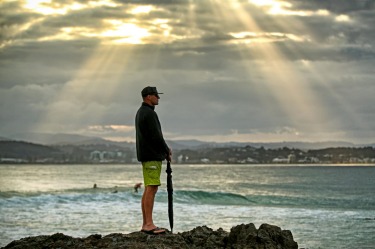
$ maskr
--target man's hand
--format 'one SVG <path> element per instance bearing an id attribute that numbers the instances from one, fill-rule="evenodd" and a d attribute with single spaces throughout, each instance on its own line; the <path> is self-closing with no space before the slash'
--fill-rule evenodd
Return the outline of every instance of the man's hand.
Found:
<path id="1" fill-rule="evenodd" d="M 169 147 L 169 153 L 166 158 L 167 161 L 171 162 L 172 158 L 172 151 Z"/>

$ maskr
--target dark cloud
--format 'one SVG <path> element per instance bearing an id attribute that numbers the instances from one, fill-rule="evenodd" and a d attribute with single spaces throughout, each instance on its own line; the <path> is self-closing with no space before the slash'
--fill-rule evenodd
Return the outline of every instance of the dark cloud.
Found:
<path id="1" fill-rule="evenodd" d="M 333 12 L 338 13 L 345 13 L 364 10 L 373 10 L 375 7 L 375 1 L 373 0 L 329 0 L 325 1 L 317 0 L 308 0 L 310 1 L 302 0 L 292 0 L 288 2 L 293 4 L 294 8 L 299 9 L 313 10 L 326 9 Z"/>
<path id="2" fill-rule="evenodd" d="M 0 71 L 1 77 L 0 88 L 10 88 L 16 85 L 29 85 L 64 84 L 76 74 L 81 65 L 93 51 L 96 47 L 96 42 L 90 41 L 75 41 L 65 42 L 34 42 L 27 45 L 14 46 L 10 49 L 6 49 L 0 53 Z"/>

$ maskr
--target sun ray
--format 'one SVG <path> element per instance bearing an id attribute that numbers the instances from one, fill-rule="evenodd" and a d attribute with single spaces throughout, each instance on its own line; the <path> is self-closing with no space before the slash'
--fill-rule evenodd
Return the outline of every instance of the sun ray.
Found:
<path id="1" fill-rule="evenodd" d="M 69 28 L 70 27 L 62 28 L 62 32 L 60 37 L 52 37 L 44 39 L 69 39 L 77 34 L 88 37 L 101 38 L 101 42 L 86 61 L 80 67 L 74 77 L 70 81 L 66 82 L 55 98 L 55 101 L 47 109 L 44 116 L 36 130 L 47 132 L 59 129 L 64 120 L 69 119 L 71 124 L 70 130 L 77 132 L 79 120 L 85 120 L 86 126 L 86 132 L 100 132 L 99 128 L 116 130 L 120 132 L 129 132 L 133 127 L 109 123 L 103 118 L 108 112 L 108 106 L 105 105 L 115 96 L 119 95 L 118 89 L 124 89 L 123 84 L 128 84 L 126 74 L 130 68 L 135 68 L 139 67 L 136 52 L 142 45 L 145 38 L 149 35 L 148 30 L 137 25 L 137 20 L 131 23 L 127 23 L 120 19 L 107 19 L 103 21 L 107 24 L 108 29 L 100 33 L 96 33 L 92 30 L 79 27 Z M 148 55 L 148 60 L 149 70 L 153 71 L 152 67 L 157 68 L 159 63 L 159 49 L 154 49 Z M 144 8 L 137 8 L 135 14 L 144 13 L 152 9 Z M 166 25 L 166 21 L 159 19 L 154 22 L 154 25 Z M 96 115 L 92 115 L 93 111 Z"/>
<path id="2" fill-rule="evenodd" d="M 309 75 L 311 75 L 313 81 L 327 93 L 325 94 L 330 96 L 331 104 L 334 104 L 337 109 L 334 110 L 340 110 L 341 113 L 340 117 L 343 116 L 345 117 L 345 122 L 348 123 L 354 124 L 354 127 L 359 130 L 368 130 L 371 128 L 365 125 L 359 114 L 353 107 L 346 97 L 347 96 L 341 96 L 339 92 L 335 90 L 334 86 L 327 84 L 328 81 L 332 82 L 336 80 L 330 79 L 331 75 L 322 74 L 322 70 L 320 70 L 315 66 L 310 63 L 304 63 L 304 66 L 308 72 Z M 334 128 L 338 128 L 338 130 L 342 130 L 344 124 L 342 120 L 338 120 L 335 118 L 337 113 L 331 111 L 327 114 L 333 118 L 327 119 L 331 124 L 332 131 L 337 130 Z M 347 139 L 348 134 L 342 134 L 341 139 L 343 141 Z"/>
<path id="3" fill-rule="evenodd" d="M 248 11 L 243 8 L 240 1 L 230 1 L 227 7 L 215 1 L 210 2 L 216 5 L 217 12 L 223 13 L 224 18 L 236 18 L 242 25 L 244 29 L 236 33 L 231 34 L 240 47 L 247 47 L 246 50 L 240 50 L 243 61 L 249 68 L 249 77 L 252 77 L 251 72 L 253 72 L 254 64 L 261 73 L 262 81 L 268 91 L 281 108 L 281 110 L 289 119 L 290 124 L 280 124 L 280 126 L 288 125 L 297 129 L 304 129 L 313 132 L 317 132 L 321 127 L 312 124 L 329 125 L 325 122 L 329 117 L 319 99 L 312 90 L 309 82 L 304 77 L 302 73 L 294 69 L 295 61 L 289 61 L 280 49 L 278 49 L 276 41 L 283 39 L 288 39 L 296 42 L 300 39 L 309 39 L 305 37 L 298 37 L 292 34 L 278 34 L 266 33 L 251 15 Z M 281 8 L 280 2 L 271 0 L 269 1 L 249 1 L 261 6 L 266 5 L 271 9 L 276 7 Z M 304 28 L 295 24 L 300 31 Z M 265 106 L 267 101 L 265 98 L 263 103 Z M 259 60 L 250 59 L 255 57 Z M 295 20 L 296 24 L 299 21 Z"/>
<path id="4" fill-rule="evenodd" d="M 50 129 L 55 129 L 62 122 L 67 119 L 71 120 L 72 125 L 71 130 L 77 129 L 73 126 L 77 121 L 82 119 L 86 121 L 87 126 L 99 124 L 106 122 L 102 118 L 108 107 L 105 106 L 113 96 L 123 81 L 124 77 L 124 70 L 131 61 L 132 54 L 131 50 L 127 50 L 126 54 L 119 46 L 111 45 L 113 46 L 100 45 L 92 54 L 77 72 L 76 76 L 64 85 L 55 99 L 54 103 L 49 106 L 44 118 L 40 123 L 38 130 L 46 132 Z M 92 112 L 97 112 L 93 119 Z"/>

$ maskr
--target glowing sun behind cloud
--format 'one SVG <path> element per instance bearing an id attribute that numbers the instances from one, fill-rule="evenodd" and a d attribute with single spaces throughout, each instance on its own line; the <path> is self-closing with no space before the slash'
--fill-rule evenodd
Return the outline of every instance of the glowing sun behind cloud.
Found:
<path id="1" fill-rule="evenodd" d="M 73 40 L 83 38 L 90 38 L 99 40 L 106 45 L 111 44 L 117 45 L 122 44 L 141 44 L 152 43 L 156 41 L 169 42 L 180 38 L 177 36 L 170 36 L 171 28 L 168 23 L 168 19 L 156 18 L 147 23 L 142 23 L 138 17 L 149 14 L 154 11 L 163 11 L 163 9 L 155 7 L 151 5 L 144 5 L 134 6 L 129 4 L 125 10 L 127 18 L 122 18 L 118 16 L 114 18 L 103 18 L 101 21 L 101 26 L 86 26 L 78 22 L 73 25 L 57 27 L 37 39 L 40 41 Z M 29 0 L 24 2 L 23 8 L 36 13 L 41 14 L 41 17 L 35 19 L 24 25 L 24 32 L 33 27 L 31 26 L 44 22 L 48 17 L 65 16 L 71 14 L 78 10 L 85 11 L 105 7 L 109 9 L 118 7 L 118 4 L 110 0 L 106 1 L 102 0 L 98 1 L 76 2 L 72 1 L 61 3 L 57 3 L 51 0 Z M 153 35 L 149 32 L 153 29 Z"/>
<path id="2" fill-rule="evenodd" d="M 138 27 L 136 24 L 130 23 L 123 23 L 122 21 L 118 20 L 107 20 L 108 24 L 109 22 L 113 27 L 113 29 L 107 30 L 100 34 L 101 37 L 109 37 L 114 38 L 114 42 L 117 43 L 121 43 L 138 44 L 142 43 L 142 39 L 148 36 L 149 34 L 148 30 L 143 28 Z"/>

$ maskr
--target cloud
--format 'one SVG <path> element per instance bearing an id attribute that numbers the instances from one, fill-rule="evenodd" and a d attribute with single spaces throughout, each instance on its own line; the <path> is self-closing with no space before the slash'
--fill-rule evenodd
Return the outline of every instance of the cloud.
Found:
<path id="1" fill-rule="evenodd" d="M 167 138 L 192 138 L 212 140 L 239 140 L 260 141 L 301 140 L 305 141 L 346 140 L 357 142 L 372 142 L 374 130 L 373 70 L 374 64 L 374 1 L 265 1 L 133 1 L 3 1 L 0 5 L 2 12 L 0 30 L 0 136 L 27 131 L 77 133 L 85 135 L 104 135 L 109 138 L 129 140 L 134 139 L 134 115 L 141 102 L 140 91 L 145 85 L 155 85 L 164 93 L 157 110 Z"/>

